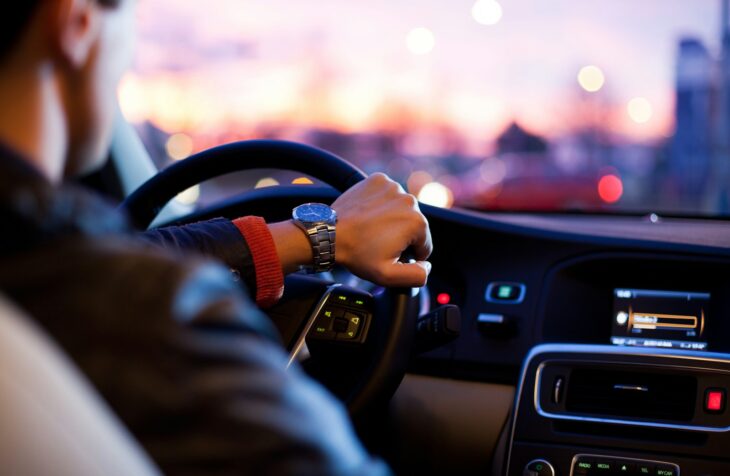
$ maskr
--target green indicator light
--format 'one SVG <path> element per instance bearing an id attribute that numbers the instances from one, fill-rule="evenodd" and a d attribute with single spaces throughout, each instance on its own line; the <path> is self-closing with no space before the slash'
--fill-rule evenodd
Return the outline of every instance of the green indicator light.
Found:
<path id="1" fill-rule="evenodd" d="M 327 311 L 323 314 L 327 317 L 331 317 L 332 315 L 332 311 Z"/>
<path id="2" fill-rule="evenodd" d="M 541 464 L 537 464 L 535 467 L 535 468 L 537 471 L 541 471 L 543 469 L 543 465 Z"/>
<path id="3" fill-rule="evenodd" d="M 674 474 L 673 470 L 666 470 L 658 469 L 657 471 L 657 475 L 660 476 L 673 476 Z"/>
<path id="4" fill-rule="evenodd" d="M 499 290 L 498 291 L 498 296 L 501 298 L 509 298 L 511 294 L 511 287 L 507 286 L 500 286 Z"/>
<path id="5" fill-rule="evenodd" d="M 364 301 L 362 300 L 357 300 L 356 299 L 355 304 L 360 305 L 364 305 Z"/>
<path id="6" fill-rule="evenodd" d="M 315 330 L 317 331 L 315 332 L 322 333 L 326 332 L 326 329 L 323 327 L 317 327 Z"/>
<path id="7" fill-rule="evenodd" d="M 591 469 L 592 467 L 592 463 L 586 462 L 579 462 L 578 465 L 579 468 L 584 469 Z"/>
<path id="8" fill-rule="evenodd" d="M 641 474 L 649 474 L 649 468 L 647 467 L 640 467 L 639 470 Z"/>
<path id="9" fill-rule="evenodd" d="M 610 464 L 606 463 L 597 463 L 597 468 L 602 469 L 610 469 Z M 625 467 L 626 466 L 622 467 L 625 468 Z"/>

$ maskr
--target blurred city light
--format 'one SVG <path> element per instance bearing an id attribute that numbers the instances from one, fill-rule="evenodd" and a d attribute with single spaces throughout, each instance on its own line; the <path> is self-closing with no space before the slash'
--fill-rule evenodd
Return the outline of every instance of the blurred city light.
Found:
<path id="1" fill-rule="evenodd" d="M 609 204 L 617 202 L 621 197 L 623 193 L 623 184 L 621 180 L 618 176 L 612 174 L 601 176 L 598 185 L 598 194 L 603 201 Z"/>
<path id="2" fill-rule="evenodd" d="M 629 100 L 627 107 L 628 114 L 632 121 L 641 124 L 648 122 L 653 117 L 653 109 L 651 104 L 645 97 L 637 97 Z"/>
<path id="3" fill-rule="evenodd" d="M 177 161 L 182 160 L 190 156 L 193 150 L 193 142 L 191 137 L 183 133 L 177 133 L 170 136 L 165 145 L 166 151 L 169 157 Z"/>
<path id="4" fill-rule="evenodd" d="M 118 93 L 118 99 L 122 113 L 126 120 L 135 124 L 143 122 L 147 117 L 147 109 L 143 100 L 144 92 L 144 86 L 140 82 L 133 74 L 129 73 L 123 77 L 119 84 Z"/>
<path id="5" fill-rule="evenodd" d="M 480 170 L 480 174 L 483 181 L 489 185 L 496 185 L 502 182 L 507 173 L 507 169 L 504 161 L 498 158 L 488 158 L 481 163 Z"/>
<path id="6" fill-rule="evenodd" d="M 450 208 L 453 203 L 453 195 L 450 189 L 442 184 L 437 182 L 431 182 L 424 185 L 419 192 L 417 196 L 419 201 L 426 204 L 442 208 Z"/>
<path id="7" fill-rule="evenodd" d="M 295 185 L 311 185 L 314 183 L 310 178 L 306 177 L 300 177 L 293 179 L 291 183 Z"/>
<path id="8" fill-rule="evenodd" d="M 433 49 L 435 45 L 435 37 L 432 31 L 424 27 L 418 27 L 411 30 L 406 37 L 406 46 L 411 53 L 418 55 L 424 55 L 430 53 Z"/>
<path id="9" fill-rule="evenodd" d="M 497 0 L 477 0 L 473 6 L 471 11 L 473 19 L 482 25 L 495 25 L 501 20 L 503 13 L 502 7 Z"/>
<path id="10" fill-rule="evenodd" d="M 580 69 L 577 78 L 580 85 L 586 92 L 597 92 L 602 88 L 605 82 L 605 77 L 603 71 L 595 65 L 589 65 Z"/>
<path id="11" fill-rule="evenodd" d="M 407 180 L 406 187 L 408 192 L 415 195 L 418 195 L 422 188 L 427 184 L 434 180 L 432 175 L 427 172 L 423 171 L 416 171 L 411 174 Z"/>
<path id="12" fill-rule="evenodd" d="M 255 186 L 256 189 L 270 187 L 279 185 L 279 181 L 272 177 L 266 177 L 259 180 L 258 180 Z"/>
<path id="13" fill-rule="evenodd" d="M 200 196 L 200 185 L 196 185 L 182 192 L 176 196 L 175 200 L 182 204 L 187 205 L 193 205 L 199 200 Z"/>

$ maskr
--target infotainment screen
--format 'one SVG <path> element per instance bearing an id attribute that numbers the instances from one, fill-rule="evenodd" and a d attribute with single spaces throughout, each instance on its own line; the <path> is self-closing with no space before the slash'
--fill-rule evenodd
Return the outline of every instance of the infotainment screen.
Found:
<path id="1" fill-rule="evenodd" d="M 622 346 L 656 347 L 695 350 L 707 350 L 707 343 L 705 339 L 705 327 L 710 298 L 710 294 L 701 292 L 684 292 L 661 290 L 651 290 L 620 288 L 614 290 L 613 318 L 611 344 Z"/>

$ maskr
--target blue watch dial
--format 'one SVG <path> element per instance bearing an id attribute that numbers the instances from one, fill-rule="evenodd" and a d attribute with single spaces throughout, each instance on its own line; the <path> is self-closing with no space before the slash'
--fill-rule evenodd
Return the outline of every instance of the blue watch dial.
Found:
<path id="1" fill-rule="evenodd" d="M 304 223 L 323 222 L 329 222 L 333 220 L 335 215 L 334 210 L 326 205 L 318 203 L 308 203 L 296 207 L 293 211 L 293 218 Z"/>

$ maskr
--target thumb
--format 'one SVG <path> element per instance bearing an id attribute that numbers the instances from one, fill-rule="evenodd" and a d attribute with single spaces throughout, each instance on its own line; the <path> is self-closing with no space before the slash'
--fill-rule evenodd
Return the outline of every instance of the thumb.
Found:
<path id="1" fill-rule="evenodd" d="M 380 284 L 391 287 L 420 287 L 425 285 L 432 266 L 429 261 L 412 261 L 408 263 L 395 262 L 389 265 L 389 269 L 384 273 L 385 277 L 385 282 Z"/>

